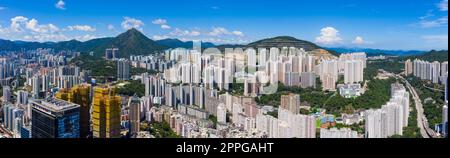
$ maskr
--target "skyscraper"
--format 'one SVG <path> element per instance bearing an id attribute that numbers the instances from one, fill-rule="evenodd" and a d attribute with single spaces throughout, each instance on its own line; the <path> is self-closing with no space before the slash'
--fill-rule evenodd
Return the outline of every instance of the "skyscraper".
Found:
<path id="1" fill-rule="evenodd" d="M 448 62 L 446 61 L 442 63 L 441 64 L 441 76 L 446 76 L 448 72 Z"/>
<path id="2" fill-rule="evenodd" d="M 405 71 L 404 72 L 406 76 L 407 76 L 413 73 L 413 63 L 409 58 L 406 62 L 405 60 Z"/>
<path id="3" fill-rule="evenodd" d="M 33 76 L 32 79 L 32 92 L 33 98 L 40 98 L 41 86 L 41 79 L 39 75 L 35 75 L 37 76 Z"/>
<path id="4" fill-rule="evenodd" d="M 447 137 L 448 135 L 448 103 L 445 103 L 447 104 L 443 106 L 443 110 L 442 113 L 443 111 L 442 118 L 443 116 L 442 121 L 442 127 L 443 127 L 442 129 L 444 137 Z"/>
<path id="5" fill-rule="evenodd" d="M 225 104 L 221 103 L 220 102 L 217 108 L 217 122 L 225 124 L 226 122 L 226 109 Z"/>
<path id="6" fill-rule="evenodd" d="M 102 86 L 94 88 L 94 94 L 92 107 L 93 111 L 91 117 L 92 117 L 93 137 L 96 138 L 116 138 L 120 137 L 120 120 L 121 98 L 118 96 L 116 96 L 116 92 L 114 88 Z"/>
<path id="7" fill-rule="evenodd" d="M 135 134 L 136 136 L 140 129 L 140 100 L 138 97 L 134 96 L 132 97 L 130 97 L 128 101 L 129 113 L 130 131 L 130 135 L 134 136 Z"/>
<path id="8" fill-rule="evenodd" d="M 25 105 L 29 104 L 28 103 L 28 92 L 21 90 L 20 89 L 17 93 L 17 99 L 16 104 Z"/>
<path id="9" fill-rule="evenodd" d="M 312 72 L 302 72 L 301 75 L 301 86 L 302 88 L 306 88 L 311 87 L 316 88 L 316 75 Z"/>
<path id="10" fill-rule="evenodd" d="M 2 95 L 3 102 L 10 102 L 11 100 L 11 88 L 8 86 L 4 86 L 3 89 L 3 97 Z"/>
<path id="11" fill-rule="evenodd" d="M 280 101 L 281 103 L 280 108 L 287 110 L 294 114 L 298 114 L 300 110 L 300 104 L 301 106 L 300 100 L 300 96 L 297 94 L 291 94 L 287 95 L 282 95 Z"/>
<path id="12" fill-rule="evenodd" d="M 32 138 L 79 138 L 80 134 L 79 128 L 80 126 L 80 106 L 63 100 L 52 98 L 48 98 L 44 100 L 34 100 L 31 102 L 32 106 L 32 129 L 31 127 Z"/>
<path id="13" fill-rule="evenodd" d="M 439 79 L 441 75 L 440 76 L 441 72 L 441 66 L 439 62 L 438 61 L 434 61 L 433 63 L 432 61 L 430 68 L 431 66 L 431 72 L 430 72 L 431 74 L 432 82 L 437 84 L 438 82 L 439 84 Z"/>
<path id="14" fill-rule="evenodd" d="M 105 59 L 108 60 L 114 59 L 118 58 L 119 53 L 119 49 L 117 48 L 109 48 L 105 50 Z"/>
<path id="15" fill-rule="evenodd" d="M 266 48 L 259 48 L 258 51 L 258 64 L 259 68 L 263 68 L 263 69 L 265 68 L 268 57 L 268 53 Z"/>
<path id="16" fill-rule="evenodd" d="M 16 125 L 21 124 L 22 124 L 21 121 L 22 120 L 24 113 L 24 111 L 16 106 L 13 105 L 9 103 L 3 106 L 3 118 L 4 126 L 11 131 L 15 132 L 20 131 L 20 128 L 22 128 Z M 18 122 L 18 118 L 20 121 L 20 122 Z"/>
<path id="17" fill-rule="evenodd" d="M 121 59 L 117 60 L 117 80 L 121 81 L 124 80 L 128 80 L 130 77 L 130 61 L 129 61 L 125 59 Z"/>
<path id="18" fill-rule="evenodd" d="M 90 85 L 86 84 L 81 84 L 74 87 L 69 90 L 63 89 L 57 92 L 55 95 L 56 98 L 60 99 L 80 105 L 80 137 L 84 138 L 88 136 L 90 133 L 90 119 L 91 97 L 91 89 Z"/>
<path id="19" fill-rule="evenodd" d="M 381 109 L 373 110 L 367 110 L 365 113 L 365 121 L 366 119 L 365 127 L 366 131 L 365 136 L 367 138 L 386 138 L 395 135 L 403 135 L 403 128 L 408 125 L 409 107 L 409 94 L 402 85 L 397 83 L 398 84 L 392 84 L 391 86 L 392 95 L 390 100 L 387 104 L 383 105 Z"/>
<path id="20" fill-rule="evenodd" d="M 257 58 L 256 54 L 256 50 L 252 49 L 254 48 L 250 48 L 245 51 L 247 55 L 247 63 L 248 73 L 254 73 L 256 70 Z"/>
<path id="21" fill-rule="evenodd" d="M 364 67 L 363 66 L 363 62 L 358 60 L 348 60 L 350 61 L 345 61 L 344 66 L 344 82 L 347 84 L 351 84 L 361 82 L 363 81 L 363 71 Z"/>

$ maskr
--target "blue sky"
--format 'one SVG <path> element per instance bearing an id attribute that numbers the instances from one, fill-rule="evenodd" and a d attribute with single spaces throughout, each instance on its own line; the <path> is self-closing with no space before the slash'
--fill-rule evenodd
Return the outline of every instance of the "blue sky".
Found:
<path id="1" fill-rule="evenodd" d="M 386 49 L 419 50 L 442 49 L 448 49 L 448 0 L 308 0 L 279 0 L 275 1 L 257 0 L 169 0 L 161 1 L 137 0 L 0 0 L 0 38 L 14 40 L 37 41 L 60 41 L 74 39 L 84 41 L 94 38 L 115 36 L 129 28 L 135 27 L 152 39 L 177 38 L 184 40 L 200 40 L 218 43 L 245 43 L 264 38 L 282 35 L 287 35 L 314 42 L 322 46 L 333 47 L 362 47 Z"/>

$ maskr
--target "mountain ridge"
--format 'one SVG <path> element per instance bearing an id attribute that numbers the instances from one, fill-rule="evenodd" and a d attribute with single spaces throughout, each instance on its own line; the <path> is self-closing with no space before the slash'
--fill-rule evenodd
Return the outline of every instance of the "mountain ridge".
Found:
<path id="1" fill-rule="evenodd" d="M 192 48 L 194 42 L 192 41 L 182 41 L 178 39 L 174 38 L 169 38 L 165 39 L 159 40 L 154 41 L 161 45 L 163 45 L 170 48 Z M 201 43 L 202 48 L 208 48 L 215 47 L 216 45 L 210 42 L 201 42 Z"/>
<path id="2" fill-rule="evenodd" d="M 268 48 L 275 47 L 279 48 L 284 47 L 292 47 L 303 48 L 307 51 L 312 51 L 316 49 L 322 49 L 319 46 L 311 42 L 305 40 L 301 40 L 290 36 L 276 36 L 278 37 L 268 38 L 260 40 L 247 44 L 247 47 L 260 48 Z"/>
<path id="3" fill-rule="evenodd" d="M 131 55 L 146 55 L 151 54 L 165 50 L 167 47 L 161 45 L 154 41 L 150 39 L 146 36 L 136 29 L 133 28 L 121 34 L 109 41 L 101 45 L 100 45 L 93 49 L 94 55 L 97 56 L 102 56 L 105 50 L 105 49 L 113 47 L 119 48 L 119 56 L 122 57 L 128 57 Z"/>
<path id="4" fill-rule="evenodd" d="M 10 51 L 31 50 L 41 48 L 50 48 L 56 51 L 69 50 L 78 51 L 83 53 L 94 52 L 94 55 L 98 57 L 103 56 L 104 52 L 106 48 L 115 47 L 119 47 L 119 55 L 122 57 L 127 57 L 130 55 L 147 55 L 157 52 L 161 52 L 166 49 L 173 48 L 192 48 L 193 41 L 182 41 L 175 38 L 171 38 L 159 40 L 153 40 L 144 35 L 138 30 L 133 28 L 115 37 L 98 38 L 82 42 L 83 41 L 73 40 L 57 42 L 37 42 L 15 41 L 0 39 L 0 51 Z M 421 51 L 411 50 L 407 51 L 403 50 L 389 50 L 366 48 L 344 48 L 346 47 L 336 48 L 322 47 L 312 42 L 302 40 L 289 36 L 278 36 L 276 37 L 268 38 L 252 42 L 248 44 L 225 44 L 219 45 L 209 42 L 202 42 L 202 48 L 208 48 L 215 47 L 221 50 L 228 48 L 234 48 L 238 47 L 247 48 L 266 48 L 270 49 L 272 47 L 292 47 L 303 48 L 307 51 L 319 50 L 322 49 L 335 56 L 337 56 L 342 53 L 351 52 L 356 52 L 360 51 L 365 52 L 370 56 L 383 55 L 397 55 L 401 56 L 418 55 L 425 53 L 427 51 Z"/>
<path id="5" fill-rule="evenodd" d="M 427 51 L 413 50 L 392 50 L 382 49 L 366 48 L 362 48 L 354 47 L 350 48 L 346 47 L 337 47 L 331 48 L 333 47 L 329 47 L 325 49 L 336 51 L 336 52 L 342 54 L 340 53 L 357 52 L 364 52 L 369 56 L 388 55 L 405 56 L 422 54 L 426 52 Z"/>

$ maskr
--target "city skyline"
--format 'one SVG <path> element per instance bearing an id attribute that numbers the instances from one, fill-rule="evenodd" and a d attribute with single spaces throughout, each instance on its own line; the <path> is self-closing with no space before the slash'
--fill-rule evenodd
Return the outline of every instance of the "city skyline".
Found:
<path id="1" fill-rule="evenodd" d="M 10 0 L 0 0 L 0 138 L 262 138 L 448 138 L 448 49 L 448 15 L 448 0 L 376 1 L 330 1 L 312 2 L 287 0 L 275 3 L 264 1 L 208 1 L 204 0 L 159 2 L 132 0 L 125 2 L 100 0 L 96 1 L 75 0 L 43 0 L 38 3 L 21 3 Z M 177 152 L 184 150 L 177 147 Z"/>
<path id="2" fill-rule="evenodd" d="M 136 28 L 152 39 L 156 40 L 168 38 L 176 38 L 182 40 L 201 40 L 218 44 L 243 44 L 265 38 L 286 35 L 310 41 L 325 47 L 352 47 L 406 50 L 417 50 L 448 49 L 448 0 L 388 1 L 348 1 L 344 2 L 330 1 L 324 2 L 292 1 L 288 0 L 281 3 L 246 1 L 217 1 L 213 2 L 201 0 L 186 2 L 182 1 L 172 2 L 151 2 L 136 0 L 125 3 L 115 1 L 111 2 L 101 1 L 89 2 L 82 0 L 75 1 L 67 0 L 45 0 L 40 3 L 26 3 L 9 0 L 1 0 L 0 5 L 0 39 L 44 42 L 49 41 L 64 41 L 74 39 L 84 41 L 95 38 L 115 36 L 124 31 L 131 28 Z"/>

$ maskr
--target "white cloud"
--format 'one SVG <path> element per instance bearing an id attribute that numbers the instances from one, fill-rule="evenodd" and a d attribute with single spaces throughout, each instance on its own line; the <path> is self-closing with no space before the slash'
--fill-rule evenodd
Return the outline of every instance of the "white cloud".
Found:
<path id="1" fill-rule="evenodd" d="M 336 29 L 332 27 L 326 27 L 321 29 L 321 36 L 316 37 L 316 39 L 315 41 L 320 44 L 330 45 L 340 43 L 342 40 L 343 39 L 339 37 L 339 31 Z"/>
<path id="2" fill-rule="evenodd" d="M 11 18 L 11 22 L 10 27 L 8 31 L 15 32 L 23 32 L 27 30 L 29 30 L 35 33 L 54 33 L 60 31 L 60 29 L 56 26 L 55 25 L 50 23 L 48 24 L 42 24 L 44 25 L 39 24 L 38 20 L 34 19 L 34 18 L 30 20 L 26 17 L 22 16 L 15 16 L 17 17 Z"/>
<path id="3" fill-rule="evenodd" d="M 366 40 L 365 42 L 364 39 L 360 36 L 356 36 L 354 40 L 351 42 L 354 44 L 366 44 Z"/>
<path id="4" fill-rule="evenodd" d="M 217 44 L 245 44 L 250 42 L 250 41 L 242 39 L 231 39 L 215 38 L 204 38 L 206 39 L 201 39 L 201 41 L 206 42 L 211 42 Z"/>
<path id="5" fill-rule="evenodd" d="M 0 11 L 3 10 L 8 9 L 5 7 L 0 6 Z"/>
<path id="6" fill-rule="evenodd" d="M 436 16 L 434 15 L 432 10 L 429 10 L 426 15 L 419 17 L 420 20 L 424 20 L 431 17 Z"/>
<path id="7" fill-rule="evenodd" d="M 137 29 L 141 31 L 143 31 L 143 28 L 142 28 L 145 24 L 140 20 L 133 18 L 128 17 L 124 17 L 124 21 L 121 24 L 122 28 L 126 30 L 133 28 Z"/>
<path id="8" fill-rule="evenodd" d="M 244 35 L 244 33 L 240 31 L 229 31 L 228 29 L 221 27 L 215 27 L 210 31 L 205 31 L 203 34 L 199 29 L 189 30 L 184 30 L 177 28 L 176 27 L 173 31 L 166 35 L 157 35 L 153 36 L 153 39 L 157 40 L 162 39 L 173 38 L 177 38 L 183 41 L 190 41 L 197 40 L 207 42 L 211 42 L 219 44 L 237 44 L 248 43 L 249 41 L 242 38 Z"/>
<path id="9" fill-rule="evenodd" d="M 165 19 L 156 19 L 151 22 L 154 24 L 159 25 L 163 25 L 167 24 L 167 20 Z"/>
<path id="10" fill-rule="evenodd" d="M 418 24 L 419 27 L 424 28 L 432 28 L 446 26 L 448 25 L 448 15 L 440 17 L 441 18 L 435 19 L 437 18 L 431 19 L 436 16 L 433 14 L 433 10 L 429 10 L 426 15 L 419 17 L 420 21 Z M 448 11 L 448 0 L 441 0 L 440 3 L 436 4 L 438 10 L 446 12 Z M 412 25 L 415 26 L 417 26 L 417 24 Z"/>
<path id="11" fill-rule="evenodd" d="M 79 41 L 88 41 L 89 40 L 98 38 L 98 37 L 94 35 L 86 34 L 87 35 L 80 36 L 76 36 L 75 39 Z"/>
<path id="12" fill-rule="evenodd" d="M 178 28 L 177 28 L 168 34 L 171 36 L 198 36 L 202 34 L 198 31 L 194 31 L 196 30 L 192 31 L 186 30 L 182 30 Z"/>
<path id="13" fill-rule="evenodd" d="M 59 0 L 55 5 L 56 8 L 61 10 L 65 10 L 66 9 L 65 6 L 65 2 L 63 0 Z"/>
<path id="14" fill-rule="evenodd" d="M 442 17 L 438 19 L 433 20 L 429 20 L 423 19 L 420 23 L 420 27 L 425 28 L 431 28 L 444 26 L 448 25 L 448 16 L 443 16 L 445 17 Z"/>
<path id="15" fill-rule="evenodd" d="M 170 36 L 164 35 L 154 35 L 152 38 L 155 40 L 159 40 L 166 39 L 170 38 Z"/>
<path id="16" fill-rule="evenodd" d="M 232 34 L 238 36 L 244 36 L 243 32 L 239 31 L 233 31 Z"/>
<path id="17" fill-rule="evenodd" d="M 70 39 L 65 35 L 61 33 L 52 34 L 44 33 L 42 34 L 30 35 L 26 35 L 25 34 L 24 39 L 31 41 L 47 42 L 48 41 L 65 41 Z"/>
<path id="18" fill-rule="evenodd" d="M 211 36 L 215 36 L 230 35 L 240 36 L 244 36 L 244 33 L 240 31 L 231 31 L 231 32 L 226 29 L 227 28 L 219 27 L 214 27 L 212 31 L 208 33 Z"/>
<path id="19" fill-rule="evenodd" d="M 21 25 L 25 23 L 27 20 L 28 22 L 28 18 L 27 18 L 23 16 L 17 16 L 13 18 L 11 18 L 11 26 L 10 26 L 13 31 L 17 32 L 21 32 L 23 31 L 21 27 Z"/>
<path id="20" fill-rule="evenodd" d="M 198 36 L 202 34 L 198 31 L 191 31 L 190 34 L 192 36 Z"/>
<path id="21" fill-rule="evenodd" d="M 92 35 L 81 35 L 77 34 L 69 36 L 65 34 L 66 29 L 60 29 L 55 25 L 51 23 L 45 24 L 40 24 L 38 20 L 33 18 L 32 19 L 22 16 L 18 16 L 11 18 L 11 23 L 9 27 L 0 26 L 0 35 L 9 39 L 14 40 L 22 40 L 43 42 L 52 41 L 64 41 L 68 40 L 73 39 L 84 41 L 96 38 L 96 36 Z M 92 30 L 95 28 L 90 27 L 86 27 L 83 25 L 77 25 L 73 26 L 67 26 L 68 30 Z"/>
<path id="22" fill-rule="evenodd" d="M 223 35 L 230 34 L 228 30 L 222 27 L 216 27 L 208 34 L 211 36 L 219 36 Z"/>
<path id="23" fill-rule="evenodd" d="M 114 30 L 115 29 L 114 25 L 110 24 L 107 26 L 108 31 L 109 30 Z"/>
<path id="24" fill-rule="evenodd" d="M 26 23 L 26 28 L 34 32 L 39 33 L 53 33 L 59 31 L 60 29 L 56 26 L 52 24 L 40 25 L 37 20 L 33 18 L 34 19 L 32 19 Z"/>
<path id="25" fill-rule="evenodd" d="M 170 29 L 172 28 L 168 25 L 164 24 L 165 25 L 161 25 L 161 29 Z"/>
<path id="26" fill-rule="evenodd" d="M 166 19 L 156 19 L 152 21 L 152 24 L 159 25 L 160 25 L 161 29 L 167 30 L 172 28 L 171 27 L 170 24 L 169 26 Z"/>
<path id="27" fill-rule="evenodd" d="M 448 0 L 442 0 L 438 5 L 439 10 L 442 11 L 448 11 Z"/>
<path id="28" fill-rule="evenodd" d="M 70 26 L 66 27 L 71 31 L 75 31 L 73 30 L 80 31 L 92 32 L 97 30 L 95 28 L 88 25 L 72 25 L 74 26 Z"/>

